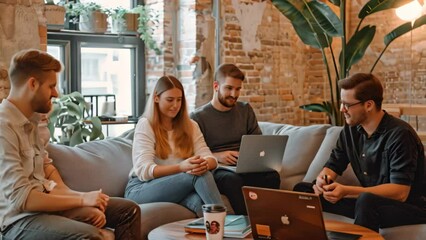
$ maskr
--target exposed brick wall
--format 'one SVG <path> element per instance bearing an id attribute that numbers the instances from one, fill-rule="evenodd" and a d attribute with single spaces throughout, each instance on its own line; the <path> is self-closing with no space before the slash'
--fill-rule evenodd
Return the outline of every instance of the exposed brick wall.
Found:
<path id="1" fill-rule="evenodd" d="M 0 101 L 8 96 L 10 89 L 10 83 L 7 72 L 12 56 L 17 52 L 23 49 L 32 48 L 36 48 L 46 50 L 47 44 L 47 33 L 44 15 L 44 0 L 0 0 Z"/>
<path id="2" fill-rule="evenodd" d="M 259 25 L 252 25 L 252 31 L 257 31 L 256 35 L 260 41 L 261 45 L 260 49 L 254 49 L 250 51 L 244 51 L 241 36 L 242 27 L 235 15 L 235 9 L 231 1 L 222 1 L 222 18 L 224 22 L 221 34 L 221 63 L 234 63 L 244 71 L 247 77 L 242 90 L 240 99 L 251 103 L 260 121 L 284 122 L 292 124 L 301 124 L 306 114 L 297 107 L 303 103 L 306 96 L 306 89 L 304 88 L 305 70 L 305 64 L 309 57 L 304 53 L 308 50 L 295 35 L 295 33 L 289 21 L 268 2 L 265 7 L 262 19 Z M 259 4 L 259 1 L 245 1 L 248 5 L 255 4 Z M 259 6 L 253 5 L 254 8 Z"/>
<path id="3" fill-rule="evenodd" d="M 241 27 L 235 19 L 235 13 L 231 1 L 222 1 L 224 23 L 222 29 L 222 50 L 221 54 L 222 62 L 234 62 L 246 72 L 248 79 L 244 86 L 241 99 L 249 101 L 255 109 L 260 120 L 305 125 L 316 123 L 322 123 L 327 121 L 325 114 L 304 112 L 299 109 L 298 105 L 315 102 L 321 102 L 325 99 L 329 99 L 329 86 L 321 55 L 318 50 L 304 47 L 295 34 L 293 28 L 285 18 L 268 2 L 261 25 L 257 26 L 257 35 L 261 40 L 262 47 L 260 51 L 245 52 L 241 50 L 241 41 L 240 37 Z M 426 37 L 425 26 L 413 31 L 412 43 L 410 33 L 398 39 L 391 44 L 374 71 L 384 81 L 385 91 L 385 102 L 404 103 L 417 103 L 426 104 L 426 79 L 425 75 Z M 396 17 L 393 10 L 389 10 L 369 16 L 363 24 L 377 24 L 377 32 L 374 40 L 362 61 L 352 68 L 351 73 L 362 71 L 369 71 L 376 58 L 384 47 L 383 40 L 384 35 L 404 22 Z M 349 7 L 351 19 L 349 26 L 349 32 L 353 32 L 358 24 L 357 15 L 361 8 L 368 0 L 350 1 Z M 272 82 L 265 81 L 266 67 L 272 64 Z M 334 41 L 335 54 L 339 52 L 340 41 Z M 239 1 L 250 4 L 260 2 L 254 0 L 250 1 Z M 426 124 L 423 120 L 422 127 Z M 252 31 L 256 31 L 255 25 Z"/>
<path id="4" fill-rule="evenodd" d="M 234 63 L 242 69 L 247 76 L 240 99 L 251 103 L 255 110 L 259 120 L 304 125 L 328 122 L 324 113 L 312 113 L 301 110 L 300 105 L 328 100 L 330 96 L 329 86 L 320 51 L 305 46 L 299 39 L 289 21 L 267 0 L 260 23 L 248 28 L 256 34 L 256 41 L 260 41 L 260 47 L 248 51 L 243 49 L 242 25 L 238 17 L 233 0 L 221 0 L 220 27 L 220 63 Z M 195 11 L 195 28 L 192 14 L 185 20 L 185 24 L 180 23 L 175 41 L 169 36 L 171 25 L 170 21 L 178 8 L 169 0 L 163 7 L 165 19 L 160 32 L 164 38 L 165 53 L 157 63 L 159 72 L 175 74 L 180 78 L 186 87 L 192 107 L 205 103 L 211 96 L 212 75 L 200 78 L 205 69 L 198 61 L 195 67 L 185 62 L 195 54 L 214 68 L 214 33 L 215 26 L 211 16 L 213 0 L 185 0 L 178 12 L 182 13 L 182 8 Z M 426 104 L 426 47 L 425 26 L 413 32 L 412 39 L 409 33 L 391 44 L 374 71 L 383 81 L 385 88 L 385 102 Z M 361 62 L 352 67 L 351 73 L 362 71 L 368 72 L 383 47 L 383 36 L 391 30 L 403 22 L 395 16 L 393 9 L 367 17 L 363 24 L 377 24 L 376 37 Z M 348 9 L 351 20 L 348 24 L 349 33 L 353 32 L 358 23 L 357 14 L 367 0 L 349 1 Z M 260 6 L 261 0 L 237 0 L 238 4 Z M 338 55 L 341 42 L 336 38 L 333 44 L 334 53 Z M 147 72 L 151 71 L 151 59 L 160 59 L 148 54 Z M 424 132 L 426 121 L 420 121 Z M 331 56 L 327 50 L 329 62 Z M 183 31 L 186 36 L 179 36 Z M 178 39 L 186 39 L 184 43 Z M 150 1 L 157 3 L 164 1 Z"/>
<path id="5" fill-rule="evenodd" d="M 426 104 L 426 25 L 415 30 L 400 37 L 391 43 L 374 70 L 373 73 L 380 77 L 385 88 L 384 99 L 384 103 L 409 103 Z M 363 25 L 369 24 L 377 26 L 376 35 L 365 56 L 358 64 L 353 67 L 351 73 L 362 71 L 369 71 L 374 62 L 379 54 L 385 46 L 383 42 L 384 36 L 398 26 L 405 22 L 398 18 L 393 10 L 388 10 L 371 15 L 364 20 Z M 357 18 L 358 12 L 367 0 L 351 1 L 351 29 L 355 29 L 358 22 L 353 20 Z M 419 117 L 419 130 L 426 131 L 426 117 Z M 409 121 L 413 123 L 415 117 L 410 117 Z"/>

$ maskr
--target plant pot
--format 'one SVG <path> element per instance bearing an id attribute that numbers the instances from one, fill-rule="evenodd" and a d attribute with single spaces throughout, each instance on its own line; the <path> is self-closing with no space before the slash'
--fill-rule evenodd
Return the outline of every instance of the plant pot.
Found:
<path id="1" fill-rule="evenodd" d="M 106 32 L 107 28 L 107 15 L 104 13 L 99 12 L 101 11 L 94 11 L 89 14 L 85 15 L 80 15 L 79 22 L 79 29 L 80 31 L 93 32 L 101 33 Z"/>
<path id="2" fill-rule="evenodd" d="M 46 18 L 46 24 L 48 29 L 53 30 L 60 30 L 64 28 L 65 16 L 65 8 L 61 6 L 55 5 L 45 5 L 44 8 L 44 14 Z"/>
<path id="3" fill-rule="evenodd" d="M 138 20 L 139 14 L 133 13 L 126 13 L 125 15 L 127 27 L 127 31 L 132 32 L 136 32 L 138 28 Z"/>
<path id="4" fill-rule="evenodd" d="M 126 13 L 123 18 L 112 18 L 111 21 L 111 33 L 115 33 L 132 32 L 136 32 L 137 28 L 137 22 L 138 14 L 130 13 Z"/>

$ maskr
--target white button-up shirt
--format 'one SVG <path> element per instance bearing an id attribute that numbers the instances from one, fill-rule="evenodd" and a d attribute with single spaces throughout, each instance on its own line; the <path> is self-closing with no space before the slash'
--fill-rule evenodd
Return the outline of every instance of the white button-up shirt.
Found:
<path id="1" fill-rule="evenodd" d="M 28 196 L 32 189 L 36 189 L 42 193 L 45 189 L 43 185 L 48 182 L 45 178 L 43 162 L 44 162 L 45 152 L 44 147 L 37 134 L 37 126 L 39 117 L 36 113 L 31 119 L 27 119 L 14 104 L 5 98 L 0 105 L 0 229 L 3 230 L 10 224 L 26 216 L 36 214 L 33 212 L 23 212 L 24 207 Z"/>

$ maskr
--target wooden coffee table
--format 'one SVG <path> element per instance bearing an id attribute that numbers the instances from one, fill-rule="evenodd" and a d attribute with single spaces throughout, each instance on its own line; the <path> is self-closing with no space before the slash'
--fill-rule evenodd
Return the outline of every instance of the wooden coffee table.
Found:
<path id="1" fill-rule="evenodd" d="M 184 231 L 184 226 L 191 221 L 195 219 L 188 219 L 166 224 L 156 228 L 149 233 L 148 238 L 150 240 L 166 240 L 183 239 L 198 240 L 202 240 L 206 239 L 204 234 L 189 234 Z M 331 231 L 335 231 L 355 234 L 362 235 L 361 239 L 378 240 L 382 240 L 384 239 L 380 234 L 369 229 L 361 226 L 349 223 L 342 222 L 331 220 L 325 220 L 325 226 L 327 230 Z M 243 239 L 253 239 L 250 235 Z M 234 239 L 232 238 L 224 238 L 227 239 Z"/>

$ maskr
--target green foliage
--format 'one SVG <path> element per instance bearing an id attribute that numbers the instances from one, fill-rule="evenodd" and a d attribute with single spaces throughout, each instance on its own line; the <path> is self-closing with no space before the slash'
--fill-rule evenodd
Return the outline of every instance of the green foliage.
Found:
<path id="1" fill-rule="evenodd" d="M 161 51 L 157 44 L 157 43 L 153 37 L 155 30 L 159 24 L 159 14 L 148 6 L 144 5 L 139 5 L 134 8 L 130 11 L 133 13 L 139 14 L 138 21 L 138 29 L 137 29 L 140 38 L 145 44 L 148 48 L 154 50 L 157 55 L 161 54 Z"/>
<path id="2" fill-rule="evenodd" d="M 99 11 L 103 12 L 103 11 L 102 7 L 98 4 L 94 2 L 85 3 L 77 2 L 73 2 L 69 1 L 69 2 L 64 4 L 65 10 L 66 8 L 66 13 L 70 16 L 88 15 L 92 12 L 95 11 Z"/>
<path id="3" fill-rule="evenodd" d="M 104 10 L 106 14 L 112 18 L 112 19 L 116 19 L 116 20 L 120 19 L 124 19 L 126 13 L 130 12 L 130 11 L 122 7 L 118 7 L 114 8 L 109 8 Z"/>
<path id="4" fill-rule="evenodd" d="M 54 3 L 56 2 L 53 0 L 45 0 L 45 5 L 55 5 L 64 6 L 64 5 L 66 2 L 66 0 L 62 0 L 56 1 L 58 3 Z"/>
<path id="5" fill-rule="evenodd" d="M 88 115 L 88 103 L 85 101 L 83 96 L 78 92 L 74 92 L 67 95 L 64 95 L 59 98 L 53 100 L 53 109 L 49 117 L 49 122 L 48 127 L 50 131 L 52 141 L 67 145 L 74 146 L 81 143 L 98 139 L 103 139 L 102 127 L 100 119 L 97 117 L 84 117 Z M 61 128 L 62 135 L 57 138 L 55 136 L 55 128 Z"/>
<path id="6" fill-rule="evenodd" d="M 322 58 L 326 69 L 330 90 L 330 94 L 331 100 L 320 103 L 308 104 L 299 107 L 308 111 L 325 112 L 328 114 L 330 121 L 333 125 L 343 125 L 343 120 L 342 115 L 339 111 L 340 90 L 337 85 L 337 81 L 348 76 L 352 66 L 357 63 L 364 57 L 366 49 L 368 48 L 374 38 L 376 31 L 376 25 L 366 25 L 361 28 L 363 20 L 370 15 L 378 12 L 396 8 L 405 5 L 413 0 L 370 0 L 363 6 L 358 15 L 359 21 L 358 25 L 352 36 L 349 36 L 349 31 L 346 30 L 346 0 L 327 0 L 332 4 L 339 7 L 340 13 L 338 17 L 328 5 L 318 0 L 271 0 L 275 6 L 285 17 L 289 19 L 297 34 L 304 44 L 311 46 L 320 50 L 322 54 Z M 416 20 L 412 25 L 410 22 L 405 23 L 393 30 L 384 37 L 384 42 L 385 46 L 370 70 L 371 73 L 383 54 L 386 50 L 391 42 L 402 35 L 409 32 L 414 29 L 426 24 L 426 15 Z M 342 45 L 338 59 L 335 57 L 334 50 L 331 44 L 334 38 L 341 39 Z M 325 49 L 328 49 L 331 56 L 332 63 L 329 63 L 327 59 Z"/>

